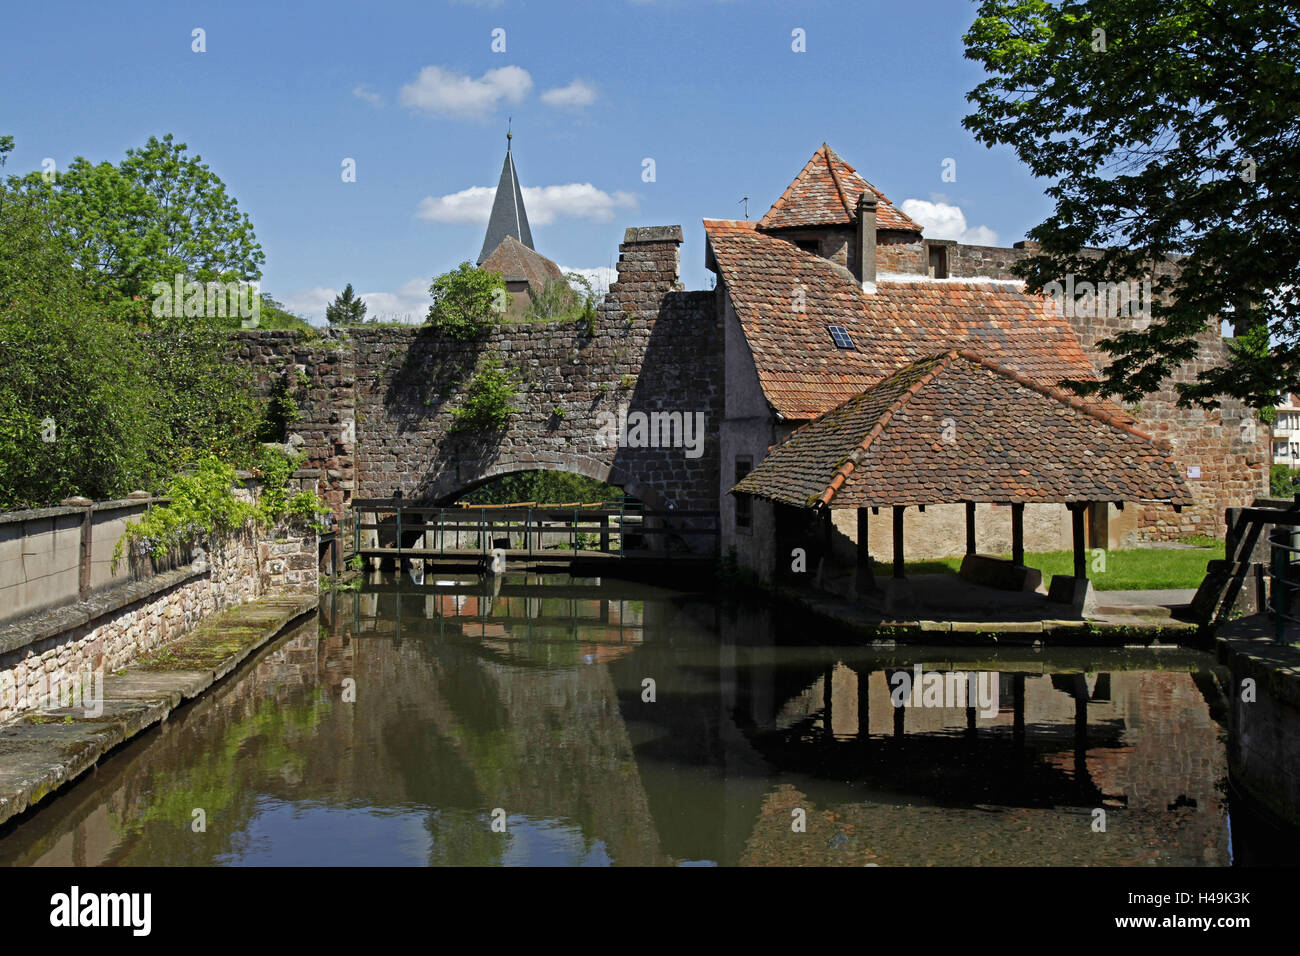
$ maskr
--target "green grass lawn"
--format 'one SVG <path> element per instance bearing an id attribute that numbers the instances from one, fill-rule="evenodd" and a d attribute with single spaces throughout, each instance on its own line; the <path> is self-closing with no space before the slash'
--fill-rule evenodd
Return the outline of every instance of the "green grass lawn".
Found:
<path id="1" fill-rule="evenodd" d="M 1088 555 L 1088 575 L 1097 590 L 1133 590 L 1195 588 L 1201 583 L 1208 560 L 1224 559 L 1224 544 L 1210 539 L 1197 539 L 1197 548 L 1175 549 L 1139 548 L 1104 552 L 1104 572 L 1093 569 L 1094 557 L 1091 550 Z M 1041 553 L 1026 553 L 1025 565 L 1042 570 L 1045 584 L 1056 574 L 1071 575 L 1073 568 L 1073 553 L 1068 551 Z M 960 569 L 961 556 L 934 560 L 907 562 L 905 566 L 908 574 L 956 573 Z M 892 573 L 892 563 L 877 563 L 878 575 L 883 576 Z"/>

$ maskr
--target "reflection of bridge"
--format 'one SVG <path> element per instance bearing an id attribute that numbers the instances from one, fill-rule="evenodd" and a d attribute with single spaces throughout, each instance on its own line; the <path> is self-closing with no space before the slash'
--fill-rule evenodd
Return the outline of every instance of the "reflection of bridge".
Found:
<path id="1" fill-rule="evenodd" d="M 649 510 L 638 504 L 539 504 L 534 502 L 504 505 L 442 507 L 407 503 L 401 497 L 388 499 L 358 499 L 353 501 L 353 553 L 375 561 L 440 563 L 446 560 L 484 559 L 494 550 L 504 550 L 510 558 L 546 559 L 563 562 L 616 559 L 655 562 L 699 562 L 715 552 L 719 530 L 718 513 L 706 511 Z"/>

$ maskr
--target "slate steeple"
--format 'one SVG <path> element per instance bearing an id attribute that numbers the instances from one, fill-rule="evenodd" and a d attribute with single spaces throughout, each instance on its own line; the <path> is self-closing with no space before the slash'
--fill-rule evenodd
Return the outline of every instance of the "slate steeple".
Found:
<path id="1" fill-rule="evenodd" d="M 507 236 L 512 236 L 529 249 L 534 249 L 533 243 L 511 150 L 512 133 L 507 132 L 507 150 L 493 204 L 483 246 L 477 261 L 480 266 Z"/>

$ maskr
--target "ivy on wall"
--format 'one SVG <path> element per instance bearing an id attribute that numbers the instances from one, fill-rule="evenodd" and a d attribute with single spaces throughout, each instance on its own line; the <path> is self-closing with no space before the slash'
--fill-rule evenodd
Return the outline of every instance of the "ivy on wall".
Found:
<path id="1" fill-rule="evenodd" d="M 261 446 L 254 471 L 261 480 L 261 492 L 255 503 L 242 500 L 233 493 L 237 478 L 235 467 L 214 457 L 205 458 L 192 471 L 174 476 L 167 485 L 168 503 L 151 509 L 141 520 L 128 524 L 114 551 L 114 568 L 127 546 L 160 562 L 173 552 L 190 547 L 196 543 L 235 532 L 251 524 L 261 527 L 270 527 L 283 521 L 309 524 L 320 533 L 327 529 L 320 519 L 330 510 L 313 491 L 289 493 L 288 482 L 300 459 L 274 446 Z"/>

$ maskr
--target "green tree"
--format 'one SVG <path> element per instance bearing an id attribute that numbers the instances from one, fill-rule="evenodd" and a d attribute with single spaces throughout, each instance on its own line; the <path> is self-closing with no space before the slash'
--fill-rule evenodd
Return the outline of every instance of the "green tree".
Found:
<path id="1" fill-rule="evenodd" d="M 179 465 L 211 453 L 242 465 L 253 452 L 264 404 L 255 398 L 249 370 L 229 361 L 229 330 L 215 320 L 154 317 L 145 312 L 140 322 L 120 322 L 112 308 L 94 301 L 84 269 L 78 268 L 59 229 L 61 209 L 52 193 L 0 185 L 0 365 L 5 371 L 0 377 L 0 509 L 48 505 L 74 493 L 93 498 L 115 497 L 137 488 L 158 489 Z"/>
<path id="2" fill-rule="evenodd" d="M 171 283 L 177 274 L 201 281 L 253 281 L 259 278 L 265 259 L 249 219 L 210 168 L 168 134 L 160 140 L 152 136 L 142 149 L 129 149 L 120 165 L 103 162 L 94 165 L 80 156 L 49 182 L 38 172 L 21 178 L 23 189 L 47 194 L 54 203 L 56 228 L 96 297 L 103 302 L 112 299 L 141 302 L 151 296 L 153 282 Z M 131 314 L 142 314 L 138 306 Z"/>
<path id="3" fill-rule="evenodd" d="M 501 274 L 475 268 L 466 260 L 454 270 L 436 277 L 429 288 L 432 301 L 426 323 L 455 339 L 469 341 L 482 337 L 505 313 L 509 304 L 509 294 Z"/>
<path id="4" fill-rule="evenodd" d="M 359 324 L 365 321 L 367 307 L 364 301 L 354 295 L 352 284 L 348 283 L 345 288 L 326 309 L 326 320 L 331 325 L 340 325 Z"/>
<path id="5" fill-rule="evenodd" d="M 1150 324 L 1120 332 L 1100 345 L 1112 356 L 1098 390 L 1135 402 L 1198 354 L 1196 336 L 1226 317 L 1236 329 L 1228 365 L 1176 386 L 1183 404 L 1214 405 L 1220 396 L 1234 396 L 1258 408 L 1300 384 L 1300 236 L 1295 209 L 1300 205 L 1300 17 L 1294 4 L 1260 4 L 1255 0 L 983 0 L 965 39 L 967 57 L 982 63 L 990 76 L 967 96 L 976 108 L 963 122 L 986 145 L 1009 145 L 1036 176 L 1048 179 L 1055 211 L 1028 234 L 1042 249 L 1021 263 L 1020 273 L 1034 290 L 1073 273 L 1077 281 L 1114 282 L 1149 276 L 1153 266 L 1181 256 L 1175 274 L 1156 278 Z"/>
<path id="6" fill-rule="evenodd" d="M 128 327 L 96 317 L 66 249 L 50 228 L 55 216 L 44 196 L 20 193 L 0 185 L 0 365 L 5 371 L 0 377 L 0 509 L 45 506 L 75 493 L 104 498 L 150 484 L 157 473 L 150 449 L 161 443 L 165 428 L 154 412 L 148 367 L 141 347 Z"/>

